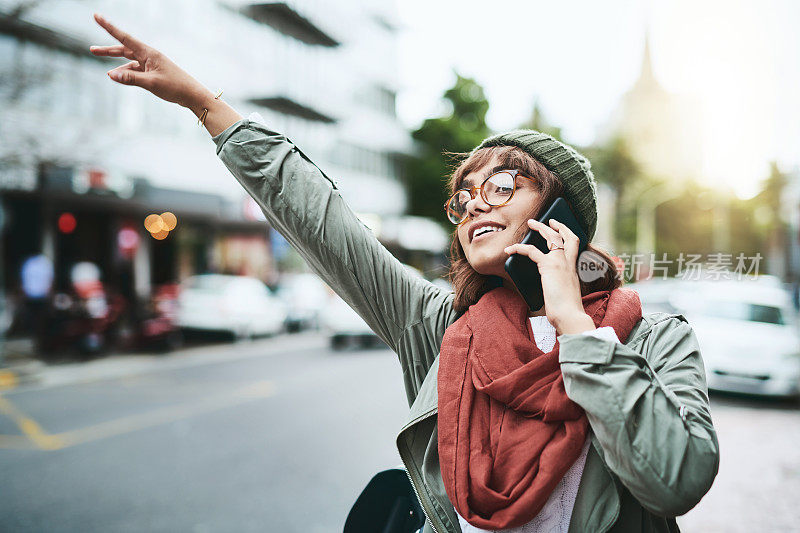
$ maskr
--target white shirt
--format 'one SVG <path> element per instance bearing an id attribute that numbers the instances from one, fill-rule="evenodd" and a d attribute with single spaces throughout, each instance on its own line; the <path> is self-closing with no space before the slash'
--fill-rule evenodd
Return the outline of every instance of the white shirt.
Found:
<path id="1" fill-rule="evenodd" d="M 568 533 L 570 521 L 590 444 L 590 439 L 588 434 L 581 453 L 562 479 L 553 490 L 547 501 L 537 516 L 529 522 L 521 526 L 500 530 L 504 533 Z M 556 341 L 556 331 L 545 316 L 535 316 L 530 318 L 531 325 L 537 347 L 545 353 L 552 350 Z M 612 327 L 603 327 L 583 333 L 610 341 L 619 343 L 619 341 Z M 488 531 L 476 527 L 470 524 L 462 517 L 458 515 L 460 526 L 463 533 L 484 533 Z"/>

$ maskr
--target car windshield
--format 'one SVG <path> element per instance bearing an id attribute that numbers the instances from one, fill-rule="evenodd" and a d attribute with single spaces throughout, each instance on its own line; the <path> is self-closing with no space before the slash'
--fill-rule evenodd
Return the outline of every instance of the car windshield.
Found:
<path id="1" fill-rule="evenodd" d="M 704 315 L 712 317 L 754 322 L 758 322 L 781 325 L 785 325 L 783 313 L 779 307 L 745 302 L 707 300 L 703 303 L 698 311 Z"/>

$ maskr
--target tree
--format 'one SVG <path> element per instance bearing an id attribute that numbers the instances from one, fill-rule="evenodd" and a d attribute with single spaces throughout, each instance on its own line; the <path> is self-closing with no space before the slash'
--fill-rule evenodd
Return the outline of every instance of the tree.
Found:
<path id="1" fill-rule="evenodd" d="M 450 109 L 448 116 L 426 119 L 423 123 L 412 135 L 418 145 L 418 155 L 409 161 L 406 181 L 410 198 L 409 214 L 434 218 L 439 221 L 444 221 L 442 207 L 447 199 L 446 182 L 454 169 L 452 153 L 468 153 L 490 133 L 485 121 L 489 105 L 482 87 L 473 79 L 463 77 L 456 73 L 456 83 L 444 93 L 443 98 Z"/>
<path id="2" fill-rule="evenodd" d="M 771 270 L 779 273 L 787 271 L 790 264 L 788 255 L 790 248 L 790 241 L 789 226 L 784 216 L 784 205 L 787 185 L 789 184 L 789 176 L 781 171 L 776 162 L 771 162 L 770 167 L 770 173 L 762 183 L 762 189 L 752 200 L 755 207 L 755 221 L 761 232 L 764 243 L 762 249 L 767 250 L 769 257 L 775 260 L 784 262 L 782 266 L 772 265 Z"/>
<path id="3" fill-rule="evenodd" d="M 534 104 L 531 115 L 527 121 L 520 125 L 520 128 L 525 129 L 531 129 L 548 134 L 560 141 L 564 142 L 562 138 L 562 129 L 549 123 L 545 117 L 537 99 Z"/>
<path id="4" fill-rule="evenodd" d="M 617 247 L 623 250 L 633 250 L 636 234 L 636 208 L 637 196 L 639 192 L 656 184 L 644 174 L 639 164 L 631 153 L 624 138 L 616 136 L 603 143 L 583 149 L 582 153 L 590 160 L 593 172 L 599 183 L 604 183 L 610 186 L 614 192 L 614 203 L 616 213 L 613 232 Z"/>

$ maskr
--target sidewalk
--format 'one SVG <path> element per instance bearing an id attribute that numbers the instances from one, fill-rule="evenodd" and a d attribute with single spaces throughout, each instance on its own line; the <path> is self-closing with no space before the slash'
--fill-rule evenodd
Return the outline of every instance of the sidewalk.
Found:
<path id="1" fill-rule="evenodd" d="M 3 351 L 2 366 L 0 370 L 0 392 L 35 382 L 37 376 L 47 365 L 35 357 L 32 338 L 5 340 L 0 347 Z"/>
<path id="2" fill-rule="evenodd" d="M 232 357 L 229 350 L 220 350 L 220 344 L 208 344 L 193 346 L 162 354 L 154 354 L 145 352 L 112 354 L 100 358 L 87 361 L 48 364 L 35 358 L 32 352 L 32 342 L 24 340 L 15 340 L 5 343 L 5 367 L 0 369 L 0 392 L 39 389 L 113 379 L 171 369 L 212 364 L 293 351 L 327 346 L 327 338 L 316 332 L 285 334 L 269 338 L 234 343 L 236 354 Z"/>

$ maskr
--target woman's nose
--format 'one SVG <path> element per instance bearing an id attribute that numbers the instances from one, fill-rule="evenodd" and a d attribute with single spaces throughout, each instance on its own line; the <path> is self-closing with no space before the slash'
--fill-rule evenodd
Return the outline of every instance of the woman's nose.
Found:
<path id="1" fill-rule="evenodd" d="M 467 212 L 473 217 L 480 213 L 484 213 L 491 210 L 491 206 L 485 202 L 480 193 L 478 193 L 466 204 Z"/>

